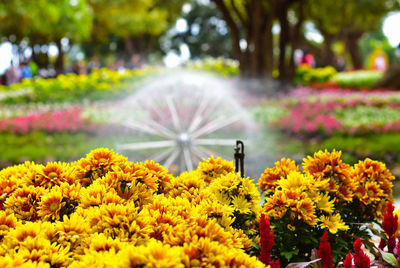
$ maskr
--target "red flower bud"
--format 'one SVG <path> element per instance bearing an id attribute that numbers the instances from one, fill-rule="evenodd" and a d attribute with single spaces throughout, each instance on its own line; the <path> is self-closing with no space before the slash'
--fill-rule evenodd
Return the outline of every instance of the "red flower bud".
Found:
<path id="1" fill-rule="evenodd" d="M 321 236 L 321 241 L 319 247 L 319 248 L 317 251 L 317 256 L 321 258 L 322 266 L 324 268 L 333 268 L 333 266 L 332 262 L 333 258 L 331 252 L 331 246 L 328 240 L 328 233 L 325 229 L 325 231 L 322 237 Z"/>

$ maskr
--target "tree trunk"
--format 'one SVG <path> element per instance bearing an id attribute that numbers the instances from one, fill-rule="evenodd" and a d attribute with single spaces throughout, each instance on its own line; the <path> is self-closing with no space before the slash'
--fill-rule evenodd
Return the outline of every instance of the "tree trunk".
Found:
<path id="1" fill-rule="evenodd" d="M 128 59 L 132 58 L 132 57 L 135 53 L 135 51 L 133 41 L 131 37 L 126 37 L 124 41 L 125 47 L 125 52 L 128 58 Z"/>
<path id="2" fill-rule="evenodd" d="M 248 50 L 249 50 L 251 74 L 254 77 L 258 77 L 261 75 L 260 68 L 263 64 L 263 59 L 261 56 L 262 47 L 261 38 L 262 38 L 261 34 L 262 12 L 262 6 L 261 0 L 252 0 L 252 10 L 251 27 L 252 31 L 251 39 L 248 41 L 249 45 Z"/>
<path id="3" fill-rule="evenodd" d="M 392 64 L 386 72 L 380 81 L 379 80 L 375 86 L 375 88 L 385 88 L 400 89 L 400 62 L 395 62 L 397 63 Z"/>
<path id="4" fill-rule="evenodd" d="M 335 55 L 332 49 L 332 44 L 334 40 L 334 36 L 330 34 L 324 33 L 322 33 L 324 38 L 324 42 L 322 54 L 322 58 L 318 65 L 321 66 L 329 66 L 327 65 L 335 66 Z"/>
<path id="5" fill-rule="evenodd" d="M 64 52 L 62 48 L 61 40 L 57 40 L 56 43 L 56 45 L 58 49 L 58 55 L 55 64 L 55 68 L 57 75 L 61 74 L 65 72 L 64 63 Z"/>
<path id="6" fill-rule="evenodd" d="M 291 39 L 291 44 L 290 59 L 288 71 L 288 76 L 290 80 L 291 81 L 292 81 L 295 75 L 296 68 L 295 63 L 294 54 L 295 50 L 299 48 L 300 47 L 301 35 L 302 28 L 304 20 L 304 11 L 305 5 L 306 0 L 300 0 L 298 4 L 298 20 L 295 26 L 294 25 L 293 33 Z"/>
<path id="7" fill-rule="evenodd" d="M 241 74 L 244 69 L 245 65 L 245 59 L 241 50 L 240 45 L 240 32 L 238 27 L 232 17 L 228 9 L 223 0 L 213 0 L 217 7 L 221 12 L 223 16 L 225 21 L 227 24 L 230 31 L 230 34 L 232 38 L 233 51 L 235 58 L 239 61 L 240 65 L 240 68 Z"/>
<path id="8" fill-rule="evenodd" d="M 273 21 L 271 16 L 264 16 L 266 19 L 265 23 L 263 24 L 265 28 L 263 29 L 262 34 L 262 39 L 264 48 L 262 52 L 264 60 L 264 64 L 262 67 L 262 75 L 267 78 L 271 78 L 272 76 L 273 64 L 273 42 L 272 27 Z"/>
<path id="9" fill-rule="evenodd" d="M 287 67 L 286 64 L 286 47 L 290 40 L 289 30 L 289 22 L 287 16 L 289 5 L 287 0 L 281 0 L 277 5 L 277 9 L 276 13 L 278 17 L 280 24 L 279 49 L 279 62 L 278 60 L 279 68 L 279 79 L 285 83 L 289 80 Z"/>
<path id="10" fill-rule="evenodd" d="M 346 46 L 351 58 L 353 65 L 354 69 L 362 69 L 363 67 L 363 61 L 358 44 L 358 42 L 362 35 L 361 33 L 351 33 L 347 34 L 346 42 Z"/>
<path id="11" fill-rule="evenodd" d="M 242 77 L 253 78 L 271 77 L 272 73 L 273 61 L 272 25 L 272 17 L 268 8 L 262 5 L 267 4 L 264 0 L 255 0 L 247 1 L 244 7 L 247 16 L 242 16 L 242 12 L 237 8 L 234 0 L 230 1 L 230 10 L 223 0 L 213 0 L 217 7 L 221 12 L 230 32 L 232 43 L 234 56 L 239 62 L 240 73 Z M 241 49 L 240 42 L 242 38 L 246 39 L 247 45 L 247 49 Z M 235 16 L 236 20 L 234 19 L 233 15 Z"/>

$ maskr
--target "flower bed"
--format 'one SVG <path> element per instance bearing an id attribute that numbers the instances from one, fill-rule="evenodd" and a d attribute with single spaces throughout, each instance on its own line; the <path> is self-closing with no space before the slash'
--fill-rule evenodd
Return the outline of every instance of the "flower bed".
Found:
<path id="1" fill-rule="evenodd" d="M 20 95 L 1 98 L 1 102 L 6 104 L 39 103 L 70 102 L 95 101 L 94 100 L 114 99 L 120 96 L 131 92 L 137 88 L 137 83 L 141 82 L 146 75 L 155 72 L 153 68 L 129 70 L 119 72 L 104 68 L 102 69 L 96 69 L 88 75 L 80 75 L 72 74 L 60 75 L 55 78 L 44 79 L 40 78 L 34 80 L 30 79 L 26 79 L 21 82 L 8 87 L 4 86 L 0 86 L 0 91 L 7 92 L 22 91 L 26 94 Z"/>
<path id="2" fill-rule="evenodd" d="M 398 132 L 400 123 L 400 94 L 392 91 L 374 91 L 366 92 L 344 91 L 333 89 L 327 90 L 323 92 L 306 88 L 300 88 L 286 98 L 282 99 L 280 106 L 282 110 L 281 117 L 275 117 L 270 123 L 281 130 L 290 133 L 297 133 L 301 132 L 308 135 L 320 134 L 330 136 L 334 131 L 349 134 L 391 132 Z"/>
<path id="3" fill-rule="evenodd" d="M 239 74 L 239 65 L 237 61 L 229 59 L 221 58 L 210 58 L 212 57 L 201 60 L 191 61 L 186 64 L 186 68 L 198 71 L 204 71 L 219 75 L 225 77 L 229 77 L 238 76 Z"/>
<path id="4" fill-rule="evenodd" d="M 311 68 L 307 66 L 299 66 L 296 70 L 294 81 L 296 84 L 305 85 L 310 85 L 316 88 L 324 90 L 330 87 L 345 89 L 367 90 L 372 89 L 377 82 L 383 77 L 383 73 L 378 71 L 372 70 L 363 70 L 355 71 L 337 72 L 332 66 L 328 66 L 323 68 Z"/>
<path id="5" fill-rule="evenodd" d="M 163 267 L 203 267 L 207 266 L 262 267 L 266 264 L 274 267 L 294 261 L 310 261 L 312 249 L 318 248 L 319 240 L 325 230 L 329 232 L 322 238 L 317 255 L 326 262 L 328 239 L 332 246 L 330 264 L 341 262 L 352 247 L 351 242 L 355 237 L 369 238 L 365 225 L 352 223 L 373 223 L 383 218 L 383 210 L 392 198 L 392 182 L 394 178 L 382 163 L 367 159 L 352 167 L 340 161 L 340 152 L 320 152 L 304 160 L 302 173 L 293 161 L 284 158 L 272 168 L 267 168 L 261 176 L 258 185 L 266 194 L 264 206 L 259 205 L 260 194 L 251 179 L 239 177 L 231 162 L 213 158 L 201 162 L 196 170 L 174 177 L 163 167 L 153 162 L 133 163 L 107 149 L 96 149 L 83 158 L 70 164 L 58 162 L 49 163 L 45 166 L 30 162 L 0 170 L 0 265 L 4 267 L 26 265 L 42 265 L 46 267 L 127 267 L 140 266 Z"/>
<path id="6" fill-rule="evenodd" d="M 31 113 L 27 115 L 11 118 L 6 118 L 0 119 L 0 132 L 16 133 L 21 134 L 26 134 L 33 131 L 45 131 L 49 133 L 56 132 L 69 132 L 73 133 L 80 132 L 94 132 L 96 129 L 96 125 L 83 118 L 81 114 L 82 112 L 81 108 L 76 107 L 68 110 L 40 112 L 38 113 Z"/>

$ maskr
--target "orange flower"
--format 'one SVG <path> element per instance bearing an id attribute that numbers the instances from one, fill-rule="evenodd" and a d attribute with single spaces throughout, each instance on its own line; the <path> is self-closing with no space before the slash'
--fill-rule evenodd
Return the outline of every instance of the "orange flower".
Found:
<path id="1" fill-rule="evenodd" d="M 105 148 L 101 148 L 93 150 L 85 157 L 72 164 L 74 168 L 76 173 L 76 177 L 83 186 L 87 186 L 95 180 L 104 176 L 110 171 L 118 169 L 125 166 L 127 162 L 127 158 L 114 153 L 113 151 Z"/>
<path id="2" fill-rule="evenodd" d="M 365 202 L 366 202 L 365 197 L 370 194 L 374 198 L 374 202 L 378 202 L 379 200 L 375 198 L 375 194 L 371 193 L 379 192 L 380 197 L 385 200 L 393 201 L 392 192 L 392 181 L 395 179 L 391 172 L 387 169 L 385 164 L 368 158 L 363 161 L 359 161 L 359 163 L 354 166 L 354 171 L 352 175 L 357 183 L 358 184 L 357 193 L 357 197 Z M 369 187 L 368 187 L 372 192 L 368 193 L 367 190 L 367 182 Z M 379 188 L 382 192 L 377 189 Z M 371 184 L 374 182 L 376 184 Z"/>
<path id="3" fill-rule="evenodd" d="M 5 207 L 13 211 L 16 217 L 22 220 L 34 221 L 38 219 L 37 212 L 37 205 L 40 200 L 40 196 L 46 191 L 40 187 L 35 187 L 31 185 L 26 187 L 20 188 L 14 191 L 8 198 L 5 203 Z"/>
<path id="4" fill-rule="evenodd" d="M 272 193 L 277 185 L 277 181 L 281 179 L 283 176 L 283 178 L 287 177 L 288 174 L 293 171 L 299 171 L 299 167 L 297 166 L 296 165 L 294 160 L 283 158 L 279 161 L 275 162 L 275 167 L 273 168 L 267 168 L 261 176 L 258 182 L 258 185 L 261 190 L 266 192 L 266 194 Z"/>
<path id="5" fill-rule="evenodd" d="M 298 219 L 301 219 L 311 226 L 313 226 L 317 223 L 317 219 L 315 215 L 315 206 L 312 200 L 308 198 L 301 200 L 296 204 L 296 208 L 292 209 L 297 213 Z"/>
<path id="6" fill-rule="evenodd" d="M 39 203 L 39 205 L 38 216 L 42 218 L 44 220 L 60 220 L 60 210 L 64 207 L 66 203 L 63 199 L 62 191 L 60 187 L 56 186 L 51 189 L 49 193 L 45 194 L 41 199 Z"/>
<path id="7" fill-rule="evenodd" d="M 17 219 L 12 212 L 6 211 L 0 211 L 0 240 L 7 234 L 10 229 L 14 229 L 16 228 L 18 224 L 18 220 Z"/>
<path id="8" fill-rule="evenodd" d="M 321 189 L 329 192 L 335 196 L 337 201 L 351 201 L 353 196 L 353 192 L 356 191 L 356 187 L 352 179 L 352 168 L 348 165 L 342 162 L 341 157 L 342 154 L 341 151 L 335 151 L 329 152 L 327 150 L 321 151 L 315 153 L 313 157 L 309 156 L 303 160 L 303 168 L 305 172 L 307 172 L 313 176 L 318 180 L 329 179 L 327 187 Z M 346 188 L 346 191 L 343 190 L 343 187 Z M 338 190 L 342 188 L 342 191 Z"/>
<path id="9" fill-rule="evenodd" d="M 64 182 L 71 184 L 74 182 L 74 174 L 69 164 L 58 162 L 59 163 L 53 162 L 49 162 L 45 167 L 41 165 L 37 169 L 38 171 L 33 182 L 33 186 L 41 186 L 48 189 L 55 185 L 59 185 Z"/>
<path id="10" fill-rule="evenodd" d="M 365 191 L 363 196 L 361 200 L 363 203 L 367 205 L 374 202 L 379 202 L 384 193 L 383 190 L 381 190 L 379 186 L 376 182 L 370 181 L 365 184 Z"/>
<path id="11" fill-rule="evenodd" d="M 198 167 L 196 170 L 200 172 L 201 176 L 201 179 L 205 181 L 208 184 L 214 179 L 222 175 L 226 175 L 227 173 L 234 172 L 235 170 L 234 166 L 232 161 L 227 161 L 223 160 L 219 157 L 215 159 L 212 155 L 208 160 L 204 160 L 200 162 Z"/>
<path id="12" fill-rule="evenodd" d="M 145 161 L 144 166 L 145 167 L 150 170 L 151 173 L 157 178 L 156 182 L 158 185 L 158 189 L 157 194 L 166 193 L 172 189 L 171 180 L 173 179 L 173 175 L 169 173 L 169 171 L 159 164 L 154 162 L 155 161 Z"/>

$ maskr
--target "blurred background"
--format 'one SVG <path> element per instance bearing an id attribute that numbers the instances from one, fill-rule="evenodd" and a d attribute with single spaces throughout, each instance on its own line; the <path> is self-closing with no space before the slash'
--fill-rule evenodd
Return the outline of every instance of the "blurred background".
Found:
<path id="1" fill-rule="evenodd" d="M 111 148 L 135 161 L 150 159 L 160 162 L 176 173 L 196 167 L 199 160 L 213 155 L 232 159 L 236 138 L 246 142 L 246 173 L 255 178 L 283 156 L 298 160 L 320 149 L 342 150 L 344 161 L 350 164 L 367 157 L 384 161 L 396 176 L 400 174 L 400 0 L 168 0 L 7 0 L 0 2 L 0 168 L 26 161 L 46 162 L 53 161 L 75 161 L 97 147 Z"/>

